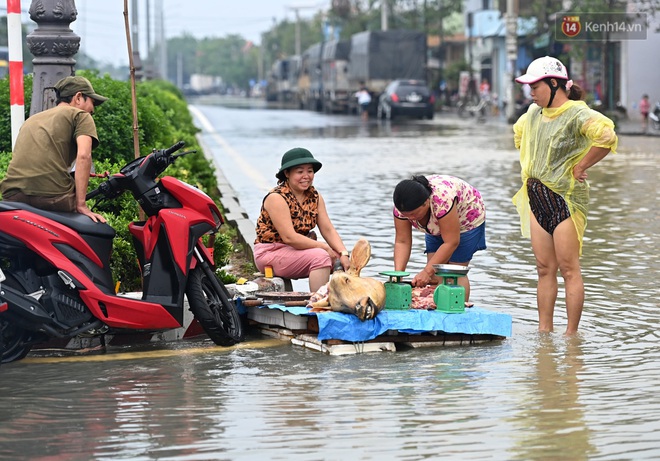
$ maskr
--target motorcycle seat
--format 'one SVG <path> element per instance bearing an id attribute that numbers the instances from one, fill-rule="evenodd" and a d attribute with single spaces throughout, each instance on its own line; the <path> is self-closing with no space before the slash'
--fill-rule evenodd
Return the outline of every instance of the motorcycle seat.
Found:
<path id="1" fill-rule="evenodd" d="M 89 217 L 78 213 L 66 212 L 58 212 L 43 210 L 21 202 L 0 201 L 0 212 L 6 211 L 21 210 L 27 211 L 57 222 L 73 229 L 80 234 L 88 235 L 111 239 L 115 236 L 116 232 L 111 226 L 106 223 L 100 223 L 92 221 Z"/>

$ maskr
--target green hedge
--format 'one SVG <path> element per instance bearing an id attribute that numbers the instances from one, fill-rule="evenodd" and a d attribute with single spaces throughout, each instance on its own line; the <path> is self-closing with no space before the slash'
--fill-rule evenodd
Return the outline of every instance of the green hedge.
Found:
<path id="1" fill-rule="evenodd" d="M 161 81 L 149 81 L 136 84 L 140 155 L 145 155 L 153 150 L 168 147 L 180 140 L 186 141 L 186 150 L 198 150 L 197 154 L 184 156 L 168 169 L 166 173 L 196 186 L 203 190 L 218 202 L 218 191 L 213 166 L 205 157 L 196 139 L 197 129 L 194 124 L 182 94 L 171 84 Z M 93 152 L 95 168 L 98 173 L 105 171 L 112 173 L 118 172 L 121 166 L 134 158 L 133 120 L 130 82 L 120 81 L 86 71 L 76 73 L 88 77 L 97 93 L 107 96 L 109 100 L 97 108 L 94 116 L 101 145 Z M 117 233 L 114 243 L 111 265 L 114 279 L 121 282 L 122 291 L 137 291 L 141 289 L 139 267 L 127 226 L 129 222 L 138 219 L 139 207 L 130 194 L 124 194 L 119 198 L 96 210 L 102 213 Z M 9 84 L 6 78 L 0 81 L 0 104 L 8 109 L 0 112 L 0 180 L 4 177 L 11 155 L 11 124 L 9 106 Z M 226 231 L 219 234 L 214 245 L 214 254 L 217 268 L 226 264 L 233 249 L 230 233 Z M 28 118 L 32 89 L 32 77 L 26 76 L 24 81 L 25 93 L 25 111 Z M 90 189 L 103 180 L 91 178 Z M 225 281 L 232 281 L 230 276 L 222 274 Z"/>

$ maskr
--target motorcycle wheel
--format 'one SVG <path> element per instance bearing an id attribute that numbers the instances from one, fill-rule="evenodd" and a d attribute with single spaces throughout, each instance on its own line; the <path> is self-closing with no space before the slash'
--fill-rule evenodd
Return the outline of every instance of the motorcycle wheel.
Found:
<path id="1" fill-rule="evenodd" d="M 9 322 L 0 322 L 0 341 L 1 363 L 8 363 L 25 358 L 30 351 L 32 347 L 30 344 L 26 344 L 31 338 L 31 333 Z"/>
<path id="2" fill-rule="evenodd" d="M 1 356 L 0 363 L 8 363 L 23 359 L 30 351 L 32 347 L 30 341 L 32 338 L 32 333 L 22 328 L 11 322 L 4 321 L 0 321 L 0 352 Z M 4 283 L 15 289 L 23 289 L 20 285 L 12 276 L 8 275 Z"/>
<path id="3" fill-rule="evenodd" d="M 234 303 L 230 301 L 227 293 L 219 280 L 215 276 L 209 277 L 203 267 L 197 267 L 190 272 L 186 293 L 191 311 L 211 340 L 217 345 L 224 346 L 230 346 L 240 342 L 243 338 L 242 324 Z"/>

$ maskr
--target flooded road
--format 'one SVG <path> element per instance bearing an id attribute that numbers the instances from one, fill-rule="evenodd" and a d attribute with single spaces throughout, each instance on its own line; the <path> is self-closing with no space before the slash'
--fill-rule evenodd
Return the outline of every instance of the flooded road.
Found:
<path id="1" fill-rule="evenodd" d="M 195 106 L 203 138 L 252 220 L 256 220 L 263 194 L 274 184 L 282 153 L 295 146 L 306 147 L 324 164 L 314 180 L 326 201 L 331 218 L 349 248 L 362 236 L 371 241 L 373 257 L 362 275 L 379 277 L 378 272 L 392 269 L 393 228 L 390 199 L 395 184 L 413 174 L 445 173 L 461 177 L 481 190 L 487 207 L 487 250 L 476 254 L 471 266 L 472 299 L 478 306 L 511 314 L 514 320 L 513 336 L 502 343 L 337 357 L 331 357 L 274 340 L 254 339 L 230 349 L 214 348 L 208 340 L 123 349 L 116 347 L 104 355 L 69 358 L 34 357 L 0 368 L 0 459 L 263 460 L 419 460 L 423 459 L 516 460 L 591 460 L 656 459 L 660 457 L 660 363 L 658 295 L 660 232 L 657 207 L 660 175 L 660 138 L 622 137 L 619 154 L 609 156 L 589 172 L 592 201 L 582 263 L 587 293 L 579 337 L 564 339 L 565 313 L 561 292 L 555 316 L 557 334 L 538 335 L 535 305 L 536 276 L 529 241 L 522 238 L 511 198 L 520 185 L 518 155 L 513 148 L 510 127 L 492 120 L 483 125 L 439 114 L 434 121 L 383 122 L 305 112 Z M 416 232 L 410 270 L 421 268 L 424 259 L 422 234 Z"/>

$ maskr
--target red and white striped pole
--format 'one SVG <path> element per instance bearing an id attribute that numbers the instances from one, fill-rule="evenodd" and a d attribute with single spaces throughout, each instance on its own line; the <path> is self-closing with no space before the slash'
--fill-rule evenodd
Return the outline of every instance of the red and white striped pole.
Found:
<path id="1" fill-rule="evenodd" d="M 13 148 L 18 132 L 25 119 L 24 112 L 24 92 L 23 69 L 22 36 L 21 5 L 20 0 L 7 0 L 7 19 L 8 41 L 9 73 L 10 95 L 11 117 L 12 149 Z"/>

